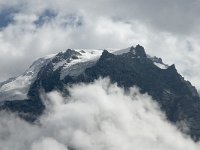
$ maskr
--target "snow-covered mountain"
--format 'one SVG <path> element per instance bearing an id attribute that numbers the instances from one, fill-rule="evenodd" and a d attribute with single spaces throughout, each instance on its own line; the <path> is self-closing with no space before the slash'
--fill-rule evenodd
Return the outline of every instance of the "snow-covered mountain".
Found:
<path id="1" fill-rule="evenodd" d="M 22 100 L 27 98 L 27 94 L 30 86 L 33 81 L 34 83 L 35 78 L 36 78 L 38 73 L 42 67 L 46 65 L 51 59 L 54 55 L 50 55 L 45 57 L 44 57 L 37 60 L 21 75 L 17 77 L 9 79 L 1 84 L 0 87 L 0 101 L 11 100 Z"/>
<path id="2" fill-rule="evenodd" d="M 31 84 L 34 82 L 40 69 L 52 61 L 53 67 L 53 71 L 59 69 L 61 70 L 60 79 L 62 80 L 66 75 L 75 76 L 80 75 L 85 69 L 90 67 L 94 65 L 100 57 L 103 51 L 103 49 L 73 49 L 75 50 L 68 49 L 68 50 L 55 54 L 48 55 L 37 60 L 21 75 L 17 77 L 9 79 L 6 81 L 0 84 L 0 101 L 11 100 L 19 100 L 28 99 L 27 94 Z M 162 58 L 152 57 L 148 55 L 149 58 L 153 61 L 155 65 L 162 69 L 167 69 L 168 65 L 164 64 L 161 59 Z M 113 49 L 108 49 L 109 52 L 118 55 L 125 53 L 129 51 L 131 47 L 128 48 L 119 50 Z M 69 58 L 65 57 L 63 57 L 67 52 L 71 53 L 71 54 Z"/>
<path id="3" fill-rule="evenodd" d="M 92 82 L 100 77 L 109 77 L 111 81 L 118 84 L 118 86 L 123 87 L 127 90 L 133 86 L 139 87 L 141 93 L 148 93 L 153 99 L 159 103 L 161 108 L 166 115 L 168 120 L 175 124 L 179 125 L 184 130 L 185 126 L 187 126 L 187 133 L 196 140 L 200 138 L 200 98 L 195 87 L 191 85 L 190 81 L 185 81 L 183 77 L 178 73 L 174 65 L 169 66 L 163 63 L 161 58 L 153 57 L 147 55 L 143 47 L 139 45 L 120 50 L 109 49 L 105 50 L 68 49 L 57 54 L 53 54 L 39 59 L 32 64 L 21 76 L 11 79 L 0 84 L 0 109 L 18 113 L 20 117 L 30 122 L 34 122 L 43 113 L 45 106 L 40 96 L 41 90 L 45 92 L 50 92 L 54 90 L 59 90 L 64 96 L 68 96 L 67 86 L 78 83 L 88 83 Z"/>

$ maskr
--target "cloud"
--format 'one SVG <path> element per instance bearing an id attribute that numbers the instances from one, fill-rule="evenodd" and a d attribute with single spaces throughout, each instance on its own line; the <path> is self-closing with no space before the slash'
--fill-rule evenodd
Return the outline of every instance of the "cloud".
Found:
<path id="1" fill-rule="evenodd" d="M 146 0 L 96 0 L 92 2 L 88 0 L 83 1 L 79 0 L 72 1 L 70 0 L 61 0 L 57 1 L 49 0 L 42 1 L 36 0 L 24 1 L 26 0 L 7 0 L 9 1 L 0 0 L 0 15 L 3 21 L 3 27 L 0 31 L 0 70 L 0 82 L 10 77 L 16 76 L 20 74 L 35 60 L 47 54 L 56 53 L 62 50 L 70 48 L 93 48 L 97 49 L 102 48 L 125 48 L 131 45 L 141 44 L 146 48 L 148 53 L 152 55 L 156 55 L 163 58 L 166 64 L 176 64 L 178 71 L 200 89 L 199 78 L 199 73 L 200 62 L 198 58 L 200 54 L 199 25 L 200 21 L 198 16 L 200 4 L 199 0 L 187 0 L 165 1 L 154 0 L 150 1 Z"/>
<path id="2" fill-rule="evenodd" d="M 140 94 L 136 87 L 131 88 L 129 92 L 126 92 L 115 84 L 111 84 L 108 79 L 100 79 L 90 84 L 79 84 L 69 88 L 70 93 L 70 97 L 64 98 L 56 91 L 48 94 L 45 100 L 47 109 L 44 115 L 40 119 L 38 125 L 32 125 L 27 123 L 12 115 L 10 115 L 1 112 L 0 129 L 0 149 L 5 150 L 10 150 L 14 148 L 17 150 L 25 150 L 29 149 L 34 150 L 40 149 L 41 150 L 52 149 L 65 150 L 69 149 L 82 150 L 98 150 L 102 149 L 109 150 L 124 149 L 129 150 L 136 148 L 140 150 L 152 149 L 157 150 L 189 150 L 196 150 L 200 147 L 199 143 L 194 143 L 190 138 L 183 134 L 174 126 L 167 121 L 164 114 L 160 110 L 158 105 L 146 94 Z"/>
<path id="3" fill-rule="evenodd" d="M 54 139 L 49 138 L 45 138 L 41 140 L 36 143 L 33 144 L 31 150 L 44 150 L 48 149 L 49 150 L 68 150 L 65 146 L 59 143 Z"/>
<path id="4" fill-rule="evenodd" d="M 47 9 L 53 10 L 59 13 L 74 13 L 72 12 L 84 13 L 88 15 L 97 17 L 102 16 L 106 16 L 128 21 L 137 20 L 158 29 L 181 34 L 185 34 L 189 32 L 193 31 L 198 28 L 199 19 L 198 18 L 199 9 L 200 5 L 198 0 L 190 0 L 192 1 L 182 0 L 173 1 L 171 0 L 167 1 L 151 0 L 153 1 L 141 0 L 127 0 L 123 1 L 119 0 L 102 0 L 104 1 L 97 0 L 92 2 L 88 0 L 83 1 L 79 0 L 72 1 L 68 0 L 61 0 L 56 2 L 52 0 L 48 0 L 42 1 L 37 0 L 33 1 L 17 0 L 14 2 L 10 0 L 10 3 L 2 0 L 0 2 L 1 9 L 4 10 L 7 8 L 17 8 L 22 12 L 35 13 L 39 14 Z"/>

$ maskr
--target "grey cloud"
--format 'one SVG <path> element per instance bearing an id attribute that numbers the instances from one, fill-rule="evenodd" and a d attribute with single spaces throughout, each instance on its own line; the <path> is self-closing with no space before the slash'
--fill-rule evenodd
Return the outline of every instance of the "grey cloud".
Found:
<path id="1" fill-rule="evenodd" d="M 48 10 L 44 10 L 44 13 L 43 11 L 41 15 L 40 13 L 40 16 L 38 18 L 34 23 L 37 25 L 41 26 L 46 22 L 48 22 L 55 18 L 57 15 L 55 12 L 47 9 Z"/>
<path id="2" fill-rule="evenodd" d="M 197 0 L 190 0 L 192 1 L 184 0 L 180 0 L 172 1 L 174 0 L 164 1 L 154 0 L 150 1 L 144 0 L 127 0 L 123 1 L 119 0 L 97 1 L 91 1 L 93 2 L 87 0 L 83 2 L 79 0 L 73 1 L 65 1 L 61 0 L 57 2 L 50 0 L 42 1 L 44 2 L 38 1 L 30 1 L 28 2 L 19 0 L 16 4 L 15 2 L 12 7 L 16 6 L 17 7 L 21 6 L 24 9 L 21 9 L 22 12 L 37 13 L 44 11 L 46 9 L 53 10 L 59 13 L 72 13 L 77 12 L 86 13 L 91 16 L 93 15 L 97 17 L 99 16 L 118 17 L 122 18 L 127 21 L 134 20 L 138 20 L 144 23 L 157 29 L 168 31 L 174 33 L 187 33 L 194 32 L 198 27 L 199 21 L 198 16 L 200 9 L 200 2 Z"/>
<path id="3" fill-rule="evenodd" d="M 159 30 L 170 32 L 174 34 L 189 34 L 192 32 L 194 32 L 199 29 L 198 25 L 200 21 L 198 18 L 200 3 L 199 1 L 195 0 L 190 1 L 184 0 L 180 0 L 172 1 L 174 0 L 164 1 L 155 0 L 149 1 L 144 0 L 136 1 L 138 0 L 134 1 L 130 1 L 127 3 L 125 3 L 126 7 L 122 7 L 125 9 L 128 8 L 130 13 L 128 20 L 129 19 L 133 19 L 135 18 L 142 22 Z M 126 10 L 124 12 L 128 13 L 126 11 Z"/>

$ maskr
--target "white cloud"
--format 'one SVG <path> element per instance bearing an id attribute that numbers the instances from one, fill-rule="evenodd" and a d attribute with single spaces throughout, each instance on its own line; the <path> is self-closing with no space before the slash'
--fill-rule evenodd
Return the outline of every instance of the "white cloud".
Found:
<path id="1" fill-rule="evenodd" d="M 13 116 L 9 116 L 1 112 L 0 129 L 0 149 L 5 150 L 10 150 L 14 148 L 16 150 L 25 150 L 30 149 L 34 150 L 53 149 L 64 150 L 70 147 L 79 150 L 98 150 L 102 149 L 109 150 L 123 149 L 130 150 L 136 148 L 140 150 L 152 149 L 157 150 L 196 150 L 200 148 L 199 143 L 194 143 L 190 138 L 183 134 L 174 126 L 167 121 L 164 114 L 162 114 L 157 104 L 146 94 L 140 94 L 137 88 L 131 88 L 129 93 L 125 93 L 123 89 L 119 88 L 116 84 L 111 84 L 108 79 L 101 79 L 89 84 L 83 84 L 75 85 L 69 89 L 71 97 L 64 98 L 57 92 L 50 93 L 45 101 L 48 102 L 46 113 L 41 117 L 39 125 L 31 125 Z"/>
<path id="2" fill-rule="evenodd" d="M 59 143 L 54 139 L 48 138 L 42 138 L 44 139 L 40 139 L 38 142 L 33 144 L 31 150 L 68 150 L 65 146 Z"/>

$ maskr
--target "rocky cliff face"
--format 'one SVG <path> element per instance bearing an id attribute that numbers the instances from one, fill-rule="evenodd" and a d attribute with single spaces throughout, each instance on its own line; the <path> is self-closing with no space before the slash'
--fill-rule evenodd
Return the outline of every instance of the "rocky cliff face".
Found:
<path id="1" fill-rule="evenodd" d="M 92 82 L 100 77 L 109 77 L 112 82 L 116 82 L 118 85 L 127 89 L 133 86 L 139 86 L 141 93 L 147 93 L 152 96 L 154 100 L 160 104 L 161 108 L 166 114 L 168 120 L 177 125 L 185 132 L 191 135 L 196 141 L 200 136 L 200 98 L 195 88 L 178 73 L 174 65 L 168 66 L 164 64 L 161 59 L 154 57 L 149 57 L 142 46 L 138 45 L 134 47 L 129 48 L 128 51 L 121 52 L 116 55 L 105 50 L 102 53 L 100 57 L 96 57 L 92 59 L 82 59 L 83 61 L 77 61 L 85 56 L 85 51 L 77 51 L 69 49 L 66 51 L 58 54 L 52 58 L 49 62 L 42 66 L 37 75 L 37 76 L 30 86 L 27 95 L 27 99 L 21 100 L 14 100 L 10 101 L 8 100 L 1 102 L 1 109 L 5 109 L 11 111 L 18 112 L 20 116 L 29 121 L 35 121 L 39 115 L 41 115 L 45 107 L 40 98 L 40 91 L 43 90 L 47 92 L 54 90 L 60 90 L 66 96 L 68 93 L 64 86 L 82 82 L 87 83 Z M 163 66 L 165 67 L 158 67 Z"/>

